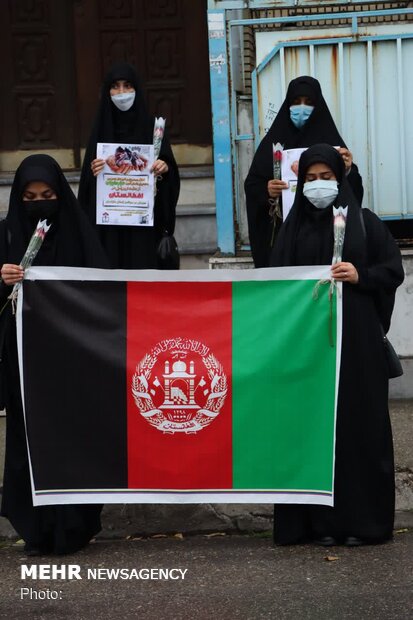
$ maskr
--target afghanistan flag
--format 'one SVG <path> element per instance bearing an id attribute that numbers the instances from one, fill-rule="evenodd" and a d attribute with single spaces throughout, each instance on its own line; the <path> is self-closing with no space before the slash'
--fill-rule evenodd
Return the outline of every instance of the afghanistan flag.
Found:
<path id="1" fill-rule="evenodd" d="M 39 267 L 29 269 L 19 294 L 17 322 L 20 369 L 31 470 L 34 504 L 137 502 L 274 502 L 333 505 L 335 417 L 341 342 L 341 296 L 329 298 L 329 286 L 316 286 L 318 281 L 329 276 L 329 267 L 226 271 L 118 271 Z"/>

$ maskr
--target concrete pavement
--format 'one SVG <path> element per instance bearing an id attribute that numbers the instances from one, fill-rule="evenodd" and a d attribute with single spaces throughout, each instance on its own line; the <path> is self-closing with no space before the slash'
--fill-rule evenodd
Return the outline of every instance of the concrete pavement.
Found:
<path id="1" fill-rule="evenodd" d="M 6 542 L 0 550 L 0 617 L 10 620 L 30 619 L 54 619 L 101 620 L 111 618 L 138 618 L 144 620 L 185 620 L 192 619 L 249 620 L 273 618 L 277 620 L 407 620 L 413 617 L 413 530 L 395 533 L 395 541 L 386 545 L 355 548 L 338 547 L 326 549 L 314 546 L 273 547 L 269 537 L 230 535 L 107 541 L 96 542 L 76 555 L 47 558 L 27 558 L 21 548 Z M 74 565 L 81 579 L 47 580 L 21 579 L 21 564 L 51 564 Z M 151 569 L 155 569 L 151 577 L 159 577 L 159 568 L 166 569 L 178 568 L 186 573 L 169 573 L 178 579 L 145 579 Z M 118 569 L 125 569 L 123 575 L 133 575 L 131 579 L 107 579 L 111 568 L 113 577 Z M 45 595 L 56 592 L 57 600 L 39 599 L 41 591 Z M 90 578 L 99 575 L 100 579 Z"/>

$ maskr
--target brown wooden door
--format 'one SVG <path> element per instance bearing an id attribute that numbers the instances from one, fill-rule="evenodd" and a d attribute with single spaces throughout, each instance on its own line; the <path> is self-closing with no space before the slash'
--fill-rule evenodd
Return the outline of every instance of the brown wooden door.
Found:
<path id="1" fill-rule="evenodd" d="M 73 22 L 73 4 L 70 0 L 1 0 L 2 29 L 0 52 L 2 60 L 2 86 L 1 117 L 2 151 L 71 149 L 75 146 L 76 124 L 76 84 L 74 75 Z"/>
<path id="2" fill-rule="evenodd" d="M 3 170 L 13 170 L 28 151 L 46 151 L 55 156 L 64 168 L 80 167 L 80 147 L 86 145 L 96 111 L 102 77 L 113 61 L 126 60 L 135 65 L 142 79 L 149 109 L 152 114 L 166 117 L 172 142 L 176 144 L 211 145 L 211 123 L 207 32 L 206 23 L 206 0 L 1 0 L 2 16 L 2 35 L 0 39 L 1 74 L 0 107 L 0 165 Z"/>
<path id="3" fill-rule="evenodd" d="M 114 61 L 125 60 L 134 64 L 143 82 L 149 110 L 152 114 L 166 116 L 172 143 L 211 144 L 211 115 L 209 85 L 208 46 L 206 20 L 207 1 L 201 0 L 75 0 L 75 31 L 76 65 L 81 144 L 86 145 L 96 111 L 102 77 Z"/>

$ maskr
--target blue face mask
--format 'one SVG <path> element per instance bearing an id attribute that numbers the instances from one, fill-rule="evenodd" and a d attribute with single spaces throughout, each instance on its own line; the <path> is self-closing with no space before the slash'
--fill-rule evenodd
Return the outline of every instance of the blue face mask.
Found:
<path id="1" fill-rule="evenodd" d="M 290 106 L 290 116 L 291 120 L 295 126 L 300 130 L 304 125 L 310 116 L 314 109 L 314 106 L 311 106 L 303 104 L 295 105 Z"/>

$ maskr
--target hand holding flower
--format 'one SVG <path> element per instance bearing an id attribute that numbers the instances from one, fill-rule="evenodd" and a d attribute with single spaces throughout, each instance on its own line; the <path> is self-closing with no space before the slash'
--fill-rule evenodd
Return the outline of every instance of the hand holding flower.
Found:
<path id="1" fill-rule="evenodd" d="M 346 262 L 338 262 L 332 266 L 331 273 L 334 280 L 343 282 L 347 282 L 351 284 L 358 284 L 359 276 L 357 270 L 352 263 Z"/>
<path id="2" fill-rule="evenodd" d="M 156 176 L 160 176 L 167 173 L 169 169 L 167 164 L 164 160 L 157 159 L 154 163 L 151 169 L 151 173 L 152 171 Z"/>
<path id="3" fill-rule="evenodd" d="M 6 285 L 13 285 L 17 283 L 22 281 L 24 276 L 24 269 L 20 265 L 10 264 L 3 264 L 1 271 L 1 277 L 3 281 Z"/>
<path id="4" fill-rule="evenodd" d="M 273 179 L 269 181 L 268 180 L 267 188 L 270 198 L 278 198 L 281 196 L 282 190 L 287 189 L 288 189 L 288 183 L 279 179 Z"/>

